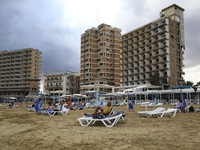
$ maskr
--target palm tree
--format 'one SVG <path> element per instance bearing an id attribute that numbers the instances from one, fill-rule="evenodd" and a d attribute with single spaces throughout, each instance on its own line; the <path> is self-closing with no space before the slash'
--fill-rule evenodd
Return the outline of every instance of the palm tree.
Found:
<path id="1" fill-rule="evenodd" d="M 184 79 L 183 84 L 183 85 L 187 85 L 192 86 L 194 85 L 194 82 L 190 81 L 185 81 Z"/>
<path id="2" fill-rule="evenodd" d="M 150 83 L 153 85 L 160 85 L 160 79 L 159 74 L 152 74 L 154 75 L 150 75 Z"/>
<path id="3" fill-rule="evenodd" d="M 199 86 L 200 85 L 200 81 L 196 83 L 195 86 Z"/>
<path id="4" fill-rule="evenodd" d="M 200 85 L 200 81 L 199 83 L 198 81 L 196 85 L 194 85 L 194 82 L 190 81 L 185 81 L 184 79 L 183 84 L 183 85 L 187 85 L 192 86 L 192 87 L 196 93 L 197 89 L 197 87 L 195 87 L 199 85 L 198 84 Z"/>

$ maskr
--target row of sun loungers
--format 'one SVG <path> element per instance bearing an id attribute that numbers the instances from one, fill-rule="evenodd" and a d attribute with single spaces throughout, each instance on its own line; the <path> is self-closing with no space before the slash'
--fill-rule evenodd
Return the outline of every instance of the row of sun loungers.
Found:
<path id="1" fill-rule="evenodd" d="M 8 104 L 10 105 L 4 104 L 0 104 L 0 107 L 4 107 L 5 106 L 7 108 L 13 108 L 18 107 L 18 104 L 16 102 L 14 105 Z"/>
<path id="2" fill-rule="evenodd" d="M 55 111 L 53 110 L 48 110 L 42 109 L 43 103 L 41 103 L 39 107 L 40 111 L 39 109 L 38 111 L 43 114 L 48 114 L 49 116 L 53 116 L 57 113 L 59 113 L 63 115 L 67 115 L 67 114 L 69 110 L 70 109 L 66 109 L 64 106 L 64 105 L 59 108 L 59 107 L 57 104 L 56 107 L 57 108 L 59 109 Z M 26 107 L 27 110 L 32 111 L 36 111 L 35 108 L 36 107 Z"/>
<path id="3" fill-rule="evenodd" d="M 126 114 L 122 113 L 118 113 L 114 114 L 114 108 L 113 106 L 109 115 L 102 119 L 94 119 L 91 115 L 89 116 L 85 115 L 82 117 L 77 119 L 79 122 L 81 126 L 88 126 L 97 122 L 101 122 L 107 127 L 112 127 L 119 122 L 119 120 Z M 154 110 L 150 111 L 138 111 L 137 113 L 141 116 L 145 116 L 149 118 L 154 117 L 161 118 L 166 116 L 175 117 L 178 110 L 179 109 L 170 108 L 167 110 L 164 108 L 162 108 L 162 103 L 159 103 L 155 106 L 161 106 Z M 61 108 L 60 111 L 54 111 L 41 109 L 40 113 L 41 112 L 43 114 L 47 114 L 51 116 L 53 116 L 57 113 L 59 113 L 63 115 L 67 115 L 69 111 L 69 109 L 63 109 Z M 86 108 L 86 110 L 89 106 L 86 102 L 81 106 L 77 106 L 76 109 L 81 109 Z M 142 103 L 141 106 L 150 106 L 151 103 L 145 102 L 146 103 Z M 91 108 L 96 106 L 93 105 L 93 106 L 90 105 Z M 31 110 L 31 108 L 26 108 L 29 110 Z M 102 106 L 103 104 L 104 103 L 99 104 Z M 65 105 L 61 106 L 61 107 L 65 107 L 63 106 Z M 197 110 L 200 111 L 200 109 Z M 41 105 L 40 107 L 42 107 Z"/>
<path id="4" fill-rule="evenodd" d="M 62 109 L 58 111 L 48 110 L 41 110 L 41 113 L 44 114 L 48 114 L 49 116 L 53 116 L 57 113 L 59 113 L 63 115 L 67 115 L 69 111 L 69 109 Z"/>
<path id="5" fill-rule="evenodd" d="M 163 103 L 159 103 L 154 105 L 153 103 L 148 102 L 144 102 L 140 104 L 140 106 L 151 107 L 158 107 L 158 106 L 162 107 Z"/>
<path id="6" fill-rule="evenodd" d="M 158 107 L 157 109 L 150 111 L 138 111 L 137 113 L 141 116 L 154 117 L 155 116 L 159 118 L 162 118 L 163 116 L 167 116 L 167 114 L 172 117 L 175 117 L 177 110 L 177 109 L 170 108 L 167 110 L 165 110 L 165 108 Z"/>

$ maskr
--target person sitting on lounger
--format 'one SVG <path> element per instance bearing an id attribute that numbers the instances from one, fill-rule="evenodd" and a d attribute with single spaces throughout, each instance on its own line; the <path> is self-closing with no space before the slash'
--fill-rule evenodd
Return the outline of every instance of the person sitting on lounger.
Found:
<path id="1" fill-rule="evenodd" d="M 67 110 L 63 105 L 63 103 L 61 103 L 61 109 L 59 109 L 63 111 Z"/>
<path id="2" fill-rule="evenodd" d="M 79 102 L 77 106 L 82 106 L 84 104 L 81 102 Z"/>
<path id="3" fill-rule="evenodd" d="M 118 104 L 118 101 L 116 97 L 115 100 L 115 104 Z"/>
<path id="4" fill-rule="evenodd" d="M 48 102 L 48 104 L 49 104 L 47 108 L 45 108 L 45 110 L 49 110 L 52 106 L 51 102 Z"/>
<path id="5" fill-rule="evenodd" d="M 11 101 L 11 104 L 7 105 L 7 107 L 12 108 L 14 105 L 14 101 Z"/>
<path id="6" fill-rule="evenodd" d="M 183 104 L 182 103 L 182 99 L 180 99 L 177 103 L 176 109 L 180 109 L 180 108 Z"/>
<path id="7" fill-rule="evenodd" d="M 36 101 L 33 105 L 32 103 L 32 108 L 34 108 L 36 103 Z"/>
<path id="8" fill-rule="evenodd" d="M 99 109 L 103 115 L 105 115 L 109 114 L 112 108 L 111 103 L 112 102 L 108 102 L 107 104 L 107 108 L 105 110 L 103 109 L 99 106 L 97 107 L 94 114 L 90 114 L 89 115 L 93 115 L 98 113 Z M 88 114 L 86 114 L 84 115 L 88 115 Z"/>
<path id="9" fill-rule="evenodd" d="M 185 109 L 182 102 L 182 99 L 180 99 L 177 103 L 176 109 L 180 109 L 182 111 L 180 112 L 185 112 Z"/>
<path id="10" fill-rule="evenodd" d="M 58 110 L 55 105 L 55 103 L 51 106 L 50 106 L 48 110 L 57 111 L 58 111 Z"/>

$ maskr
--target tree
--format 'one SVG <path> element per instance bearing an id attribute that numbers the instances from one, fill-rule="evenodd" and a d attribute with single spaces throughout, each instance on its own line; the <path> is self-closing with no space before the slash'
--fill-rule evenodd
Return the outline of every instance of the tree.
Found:
<path id="1" fill-rule="evenodd" d="M 195 86 L 200 86 L 200 81 L 196 83 Z"/>
<path id="2" fill-rule="evenodd" d="M 184 79 L 183 84 L 183 85 L 187 85 L 192 86 L 194 85 L 194 82 L 190 81 L 185 81 Z"/>
<path id="3" fill-rule="evenodd" d="M 160 85 L 160 79 L 159 74 L 152 74 L 154 75 L 150 75 L 150 83 L 153 85 Z"/>
<path id="4" fill-rule="evenodd" d="M 194 82 L 190 81 L 185 81 L 184 79 L 183 84 L 183 85 L 187 85 L 192 86 L 192 87 L 196 93 L 197 89 L 197 86 L 196 88 L 197 84 L 195 85 L 194 86 Z M 200 83 L 199 81 L 198 83 Z"/>

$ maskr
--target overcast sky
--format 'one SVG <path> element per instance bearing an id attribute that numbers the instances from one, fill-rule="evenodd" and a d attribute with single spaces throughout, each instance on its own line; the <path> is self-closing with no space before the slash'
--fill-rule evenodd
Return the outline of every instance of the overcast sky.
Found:
<path id="1" fill-rule="evenodd" d="M 185 9 L 184 15 L 185 31 L 185 45 L 186 47 L 184 57 L 185 58 L 184 62 L 185 66 L 184 71 L 186 73 L 185 80 L 189 80 L 195 82 L 200 81 L 200 55 L 199 51 L 200 43 L 200 0 L 193 0 L 189 2 L 188 0 L 166 0 L 168 1 L 160 0 L 0 0 L 0 51 L 9 50 L 7 51 L 31 47 L 42 51 L 42 67 L 41 72 L 51 71 L 62 70 L 69 70 L 75 72 L 80 72 L 80 39 L 85 30 L 95 27 L 102 23 L 105 23 L 122 29 L 122 34 L 148 23 L 159 18 L 159 12 L 163 9 L 174 3 Z"/>

